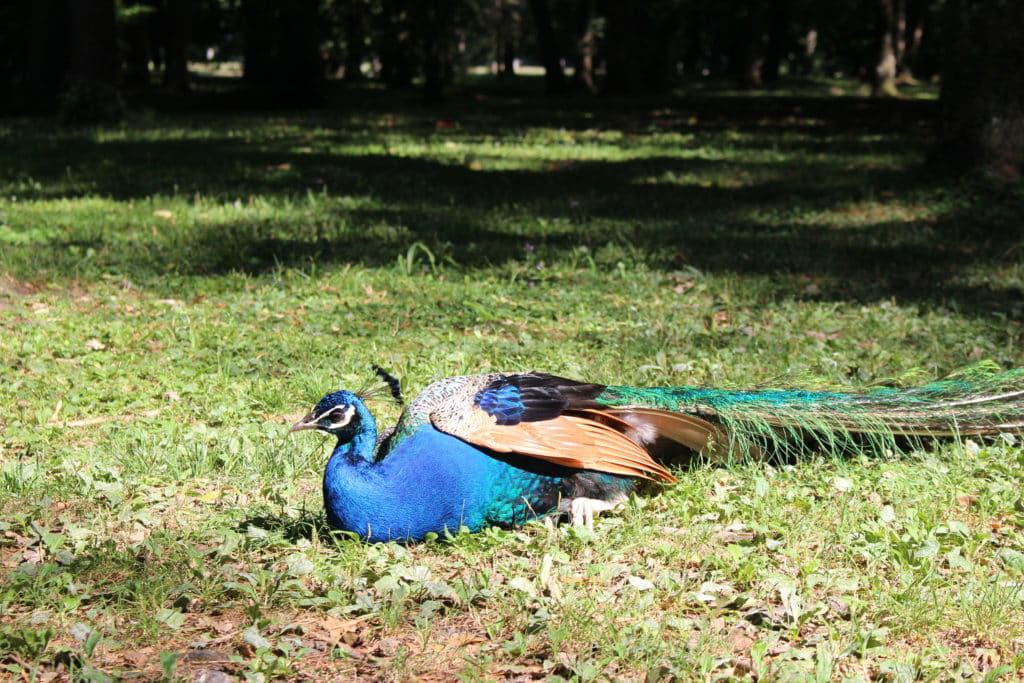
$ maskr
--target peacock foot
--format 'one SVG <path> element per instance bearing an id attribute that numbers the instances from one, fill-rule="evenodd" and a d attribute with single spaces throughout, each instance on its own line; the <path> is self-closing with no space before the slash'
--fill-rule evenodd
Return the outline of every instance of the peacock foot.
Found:
<path id="1" fill-rule="evenodd" d="M 585 527 L 589 530 L 593 531 L 595 515 L 612 510 L 622 504 L 626 500 L 626 496 L 612 500 L 606 500 L 582 497 L 578 497 L 564 500 L 559 507 L 560 511 L 571 516 L 573 527 Z"/>

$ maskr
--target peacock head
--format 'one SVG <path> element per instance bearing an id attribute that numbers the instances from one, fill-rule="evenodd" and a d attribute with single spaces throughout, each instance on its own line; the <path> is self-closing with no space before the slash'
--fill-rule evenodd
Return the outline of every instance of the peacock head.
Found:
<path id="1" fill-rule="evenodd" d="M 364 445 L 375 443 L 377 431 L 376 423 L 365 402 L 374 398 L 382 392 L 387 391 L 400 406 L 403 402 L 399 380 L 381 367 L 373 365 L 375 380 L 381 383 L 376 387 L 369 383 L 356 392 L 341 390 L 325 395 L 311 411 L 291 428 L 292 432 L 313 429 L 323 431 L 336 437 L 340 445 L 351 442 L 358 437 L 363 437 L 358 441 Z"/>
<path id="2" fill-rule="evenodd" d="M 314 429 L 326 432 L 334 436 L 341 442 L 349 442 L 364 429 L 364 420 L 372 419 L 362 399 L 355 393 L 345 390 L 341 390 L 329 394 L 322 398 L 311 411 L 291 428 L 291 432 Z"/>

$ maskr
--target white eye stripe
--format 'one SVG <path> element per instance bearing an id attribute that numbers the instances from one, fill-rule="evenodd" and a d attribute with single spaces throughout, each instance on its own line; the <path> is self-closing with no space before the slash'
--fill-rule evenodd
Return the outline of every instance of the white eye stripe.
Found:
<path id="1" fill-rule="evenodd" d="M 354 406 L 347 405 L 345 406 L 338 405 L 330 408 L 317 415 L 313 420 L 317 421 L 321 420 L 333 413 L 339 413 L 344 410 L 346 411 Z"/>
<path id="2" fill-rule="evenodd" d="M 331 423 L 328 427 L 330 429 L 336 429 L 346 426 L 352 419 L 355 412 L 355 405 L 348 405 L 345 410 L 339 421 Z M 337 413 L 341 408 L 340 406 L 327 411 L 321 416 L 317 418 L 318 420 L 332 413 Z"/>

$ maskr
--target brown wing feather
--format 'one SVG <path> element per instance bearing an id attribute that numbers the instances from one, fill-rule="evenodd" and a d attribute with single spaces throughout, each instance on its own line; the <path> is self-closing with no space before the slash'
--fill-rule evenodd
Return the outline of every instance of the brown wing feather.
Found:
<path id="1" fill-rule="evenodd" d="M 610 409 L 608 413 L 635 427 L 637 422 L 649 425 L 655 429 L 658 436 L 678 443 L 698 453 L 705 453 L 717 445 L 721 446 L 727 443 L 726 434 L 722 428 L 706 420 L 690 415 L 650 408 L 636 407 Z"/>
<path id="2" fill-rule="evenodd" d="M 676 480 L 665 467 L 653 460 L 646 450 L 613 427 L 596 420 L 576 415 L 561 415 L 552 419 L 533 422 L 522 422 L 516 425 L 497 425 L 492 418 L 476 419 L 459 426 L 469 428 L 450 433 L 476 445 L 501 453 L 513 453 L 567 467 L 583 469 L 672 483 Z"/>

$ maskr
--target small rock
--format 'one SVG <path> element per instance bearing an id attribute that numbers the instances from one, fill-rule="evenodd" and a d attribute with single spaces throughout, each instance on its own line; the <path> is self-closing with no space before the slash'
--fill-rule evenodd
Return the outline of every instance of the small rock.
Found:
<path id="1" fill-rule="evenodd" d="M 853 481 L 847 478 L 843 477 L 836 477 L 833 481 L 833 487 L 837 490 L 841 492 L 847 492 L 853 489 Z"/>
<path id="2" fill-rule="evenodd" d="M 208 649 L 199 649 L 189 651 L 185 653 L 183 659 L 190 662 L 229 662 L 230 658 L 228 654 Z"/>
<path id="3" fill-rule="evenodd" d="M 220 670 L 204 669 L 200 669 L 195 674 L 194 679 L 195 683 L 232 683 L 238 679 Z"/>
<path id="4" fill-rule="evenodd" d="M 401 642 L 398 638 L 388 637 L 381 640 L 378 645 L 378 649 L 382 656 L 388 657 L 392 657 L 397 654 L 401 646 Z"/>
<path id="5" fill-rule="evenodd" d="M 846 602 L 838 598 L 833 597 L 828 600 L 829 609 L 831 613 L 840 618 L 845 619 L 849 618 L 850 614 L 850 607 Z"/>
<path id="6" fill-rule="evenodd" d="M 85 642 L 89 637 L 92 631 L 92 630 L 86 623 L 78 622 L 70 628 L 70 633 L 78 642 Z"/>

